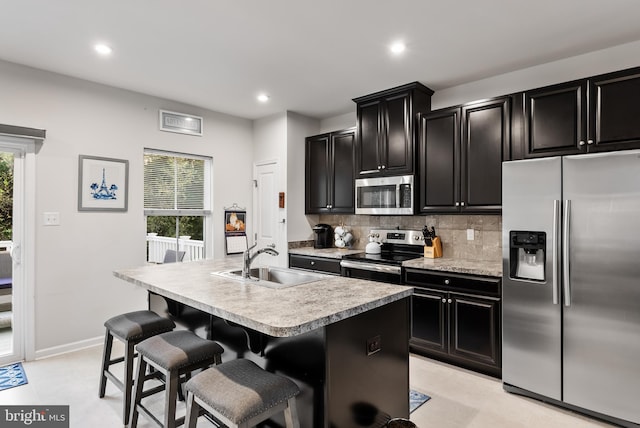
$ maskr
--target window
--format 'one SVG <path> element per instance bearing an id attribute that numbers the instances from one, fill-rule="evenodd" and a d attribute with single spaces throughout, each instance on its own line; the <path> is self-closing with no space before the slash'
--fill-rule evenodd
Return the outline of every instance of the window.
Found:
<path id="1" fill-rule="evenodd" d="M 147 223 L 147 261 L 154 263 L 160 263 L 197 260 L 212 256 L 212 246 L 207 242 L 208 230 L 211 230 L 211 175 L 212 158 L 158 151 L 146 149 L 144 155 L 144 211 Z"/>

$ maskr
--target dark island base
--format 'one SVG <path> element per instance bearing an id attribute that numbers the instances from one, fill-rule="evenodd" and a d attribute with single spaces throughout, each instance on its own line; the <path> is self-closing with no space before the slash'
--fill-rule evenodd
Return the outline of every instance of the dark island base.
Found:
<path id="1" fill-rule="evenodd" d="M 408 392 L 409 388 L 409 297 L 298 336 L 283 338 L 272 337 L 238 325 L 191 307 L 149 292 L 149 308 L 159 314 L 171 318 L 181 328 L 188 329 L 203 337 L 215 340 L 224 347 L 223 361 L 239 358 L 248 358 L 269 371 L 284 375 L 295 381 L 301 389 L 297 402 L 301 427 L 329 428 L 383 427 L 391 417 L 409 418 Z M 283 427 L 285 421 L 280 417 L 266 422 L 262 427 Z"/>

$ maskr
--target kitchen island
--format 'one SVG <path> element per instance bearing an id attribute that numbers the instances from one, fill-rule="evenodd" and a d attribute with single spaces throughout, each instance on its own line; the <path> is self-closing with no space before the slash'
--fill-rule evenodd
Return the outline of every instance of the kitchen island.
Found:
<path id="1" fill-rule="evenodd" d="M 239 267 L 237 261 L 198 261 L 141 267 L 116 271 L 115 276 L 148 290 L 152 309 L 175 320 L 177 324 L 219 342 L 225 349 L 224 360 L 242 357 L 253 360 L 266 369 L 288 376 L 298 384 L 303 391 L 297 399 L 302 427 L 382 427 L 389 417 L 408 417 L 410 297 L 413 288 L 348 278 L 321 275 L 316 281 L 285 288 L 269 288 L 250 281 L 240 281 L 213 274 Z"/>

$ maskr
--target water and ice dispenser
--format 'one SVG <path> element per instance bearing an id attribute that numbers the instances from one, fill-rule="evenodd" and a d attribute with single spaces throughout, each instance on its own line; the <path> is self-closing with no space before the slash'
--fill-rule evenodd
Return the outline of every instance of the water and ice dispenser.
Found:
<path id="1" fill-rule="evenodd" d="M 518 279 L 540 281 L 545 281 L 545 271 L 546 233 L 533 231 L 510 231 L 510 277 L 514 279 Z"/>

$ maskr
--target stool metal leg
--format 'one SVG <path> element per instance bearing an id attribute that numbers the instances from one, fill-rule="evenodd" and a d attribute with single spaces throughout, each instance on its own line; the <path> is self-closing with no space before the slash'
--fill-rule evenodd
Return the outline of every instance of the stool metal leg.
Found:
<path id="1" fill-rule="evenodd" d="M 176 370 L 171 370 L 166 375 L 165 401 L 164 424 L 164 428 L 176 428 L 176 420 L 175 416 L 176 412 L 176 400 L 179 382 L 179 372 Z"/>
<path id="2" fill-rule="evenodd" d="M 133 385 L 133 375 L 135 351 L 134 349 L 135 345 L 134 341 L 129 340 L 125 349 L 124 361 L 125 367 L 124 389 L 123 418 L 124 424 L 127 425 L 131 406 L 131 400 Z"/>
<path id="3" fill-rule="evenodd" d="M 293 397 L 288 400 L 287 406 L 284 412 L 286 427 L 289 428 L 300 428 L 299 420 L 298 417 L 296 403 L 296 399 L 297 398 Z"/>
<path id="4" fill-rule="evenodd" d="M 107 378 L 105 374 L 105 370 L 108 370 L 111 354 L 113 340 L 113 336 L 111 335 L 109 330 L 106 330 L 105 337 L 103 355 L 102 368 L 100 376 L 99 398 L 103 398 L 105 394 Z"/>
<path id="5" fill-rule="evenodd" d="M 196 428 L 197 421 L 199 414 L 200 410 L 200 406 L 194 398 L 193 393 L 189 392 L 186 401 L 187 410 L 185 422 L 185 428 Z"/>
<path id="6" fill-rule="evenodd" d="M 135 380 L 133 396 L 133 401 L 131 404 L 131 410 L 129 420 L 129 428 L 136 428 L 139 413 L 138 410 L 138 406 L 141 402 L 142 397 L 143 393 L 143 387 L 145 380 L 145 376 L 147 364 L 143 357 L 139 357 L 137 374 Z"/>

